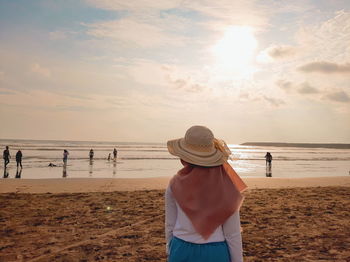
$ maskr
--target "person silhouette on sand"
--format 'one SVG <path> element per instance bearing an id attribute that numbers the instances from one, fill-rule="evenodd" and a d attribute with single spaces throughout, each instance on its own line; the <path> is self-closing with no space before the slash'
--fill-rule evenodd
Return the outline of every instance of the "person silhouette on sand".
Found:
<path id="1" fill-rule="evenodd" d="M 117 151 L 115 147 L 113 151 L 114 161 L 116 161 L 117 157 Z"/>
<path id="2" fill-rule="evenodd" d="M 89 156 L 90 160 L 93 160 L 94 154 L 94 152 L 92 148 L 89 153 Z"/>
<path id="3" fill-rule="evenodd" d="M 65 148 L 64 150 L 63 157 L 63 161 L 64 165 L 67 165 L 67 162 L 69 153 Z"/>
<path id="4" fill-rule="evenodd" d="M 16 157 L 17 169 L 18 167 L 19 166 L 20 166 L 22 170 L 22 155 L 23 157 L 21 150 L 17 150 L 19 151 L 16 153 Z"/>
<path id="5" fill-rule="evenodd" d="M 10 155 L 9 147 L 7 145 L 4 151 L 3 151 L 4 167 L 6 168 L 10 161 L 11 156 Z"/>
<path id="6" fill-rule="evenodd" d="M 271 153 L 269 152 L 267 152 L 265 156 L 266 162 L 266 166 L 269 166 L 271 169 L 271 163 L 273 158 L 272 157 Z"/>

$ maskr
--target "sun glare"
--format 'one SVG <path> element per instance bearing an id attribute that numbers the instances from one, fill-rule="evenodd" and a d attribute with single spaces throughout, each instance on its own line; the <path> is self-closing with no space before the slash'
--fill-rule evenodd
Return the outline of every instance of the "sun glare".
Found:
<path id="1" fill-rule="evenodd" d="M 214 54 L 217 61 L 217 65 L 222 73 L 227 73 L 239 75 L 243 77 L 250 75 L 255 71 L 253 64 L 254 53 L 257 46 L 257 41 L 254 36 L 252 28 L 243 26 L 232 26 L 226 30 L 224 35 L 222 39 L 218 41 L 212 50 Z"/>

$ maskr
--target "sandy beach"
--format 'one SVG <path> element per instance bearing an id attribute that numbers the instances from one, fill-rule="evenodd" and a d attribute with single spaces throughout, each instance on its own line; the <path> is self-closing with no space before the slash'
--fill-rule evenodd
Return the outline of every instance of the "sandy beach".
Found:
<path id="1" fill-rule="evenodd" d="M 104 179 L 0 180 L 1 195 L 0 238 L 0 261 L 166 261 L 164 234 L 164 190 L 170 178 L 157 178 L 153 179 Z M 350 215 L 346 207 L 350 206 L 350 177 L 325 178 L 281 179 L 274 178 L 244 179 L 250 188 L 245 194 L 245 200 L 241 210 L 241 220 L 245 261 L 349 261 L 350 253 L 349 237 L 350 233 Z"/>

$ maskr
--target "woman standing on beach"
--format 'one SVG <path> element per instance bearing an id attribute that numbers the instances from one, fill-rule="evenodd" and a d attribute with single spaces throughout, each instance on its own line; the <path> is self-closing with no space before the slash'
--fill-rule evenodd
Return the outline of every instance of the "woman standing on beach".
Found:
<path id="1" fill-rule="evenodd" d="M 212 131 L 203 126 L 194 126 L 187 130 L 184 138 L 167 141 L 168 151 L 173 155 L 180 157 L 181 161 L 184 166 L 171 180 L 165 194 L 165 229 L 168 259 L 169 262 L 194 262 L 198 261 L 205 262 L 232 262 L 243 261 L 239 209 L 243 199 L 241 192 L 248 188 L 226 161 L 231 153 L 224 141 L 215 139 Z"/>

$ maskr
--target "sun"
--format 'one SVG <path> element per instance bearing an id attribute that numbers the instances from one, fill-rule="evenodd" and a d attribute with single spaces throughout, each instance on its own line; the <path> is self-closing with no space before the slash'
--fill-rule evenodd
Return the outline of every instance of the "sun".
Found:
<path id="1" fill-rule="evenodd" d="M 213 46 L 212 51 L 215 57 L 216 61 L 217 67 L 219 67 L 221 72 L 224 73 L 239 75 L 243 77 L 250 75 L 255 71 L 253 64 L 254 60 L 255 50 L 257 47 L 257 41 L 254 35 L 252 27 L 242 26 L 231 26 L 226 30 L 222 39 L 221 39 Z"/>

